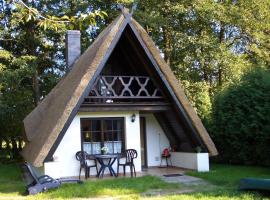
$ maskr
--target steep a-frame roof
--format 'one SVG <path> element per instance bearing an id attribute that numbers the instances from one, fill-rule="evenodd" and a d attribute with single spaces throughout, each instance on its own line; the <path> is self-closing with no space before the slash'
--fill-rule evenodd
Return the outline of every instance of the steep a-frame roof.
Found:
<path id="1" fill-rule="evenodd" d="M 166 85 L 172 92 L 173 97 L 180 110 L 188 120 L 192 129 L 196 132 L 206 147 L 210 155 L 217 155 L 217 151 L 214 144 L 208 134 L 201 121 L 188 101 L 180 84 L 169 67 L 160 55 L 159 51 L 152 40 L 143 28 L 132 18 L 128 12 L 124 11 L 102 32 L 94 42 L 73 65 L 71 70 L 52 90 L 45 98 L 24 120 L 25 131 L 28 141 L 22 152 L 23 157 L 28 161 L 37 167 L 42 166 L 44 161 L 53 151 L 56 148 L 77 112 L 86 95 L 88 94 L 94 82 L 94 77 L 100 73 L 126 26 L 129 25 L 145 50 L 150 59 Z"/>

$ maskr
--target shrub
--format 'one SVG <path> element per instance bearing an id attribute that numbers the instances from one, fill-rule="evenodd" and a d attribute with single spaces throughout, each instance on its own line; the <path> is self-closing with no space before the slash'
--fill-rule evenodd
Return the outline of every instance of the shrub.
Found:
<path id="1" fill-rule="evenodd" d="M 270 70 L 257 69 L 250 72 L 243 76 L 241 80 L 238 84 L 230 86 L 219 95 L 216 98 L 213 105 L 213 124 L 211 132 L 212 137 L 220 153 L 218 160 L 229 163 L 242 164 L 265 165 L 270 166 L 270 96 Z"/>

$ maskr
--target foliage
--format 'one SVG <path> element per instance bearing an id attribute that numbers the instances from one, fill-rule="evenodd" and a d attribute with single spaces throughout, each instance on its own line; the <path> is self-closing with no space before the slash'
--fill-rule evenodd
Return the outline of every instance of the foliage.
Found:
<path id="1" fill-rule="evenodd" d="M 246 68 L 249 68 L 251 64 L 258 63 L 269 64 L 269 45 L 267 41 L 269 38 L 269 20 L 270 16 L 268 11 L 270 6 L 269 2 L 261 1 L 217 1 L 206 0 L 178 1 L 172 1 L 168 0 L 164 1 L 151 0 L 139 4 L 139 10 L 136 17 L 145 27 L 151 35 L 164 54 L 165 59 L 180 78 L 189 81 L 206 81 L 211 87 L 220 86 L 238 78 Z M 261 45 L 266 47 L 261 49 Z"/>
<path id="2" fill-rule="evenodd" d="M 262 64 L 260 65 L 269 66 L 270 53 L 269 42 L 270 16 L 269 12 L 270 7 L 270 3 L 263 0 L 256 1 L 252 0 L 227 1 L 223 0 L 216 1 L 208 0 L 175 1 L 169 0 L 162 1 L 156 0 L 139 2 L 138 6 L 138 10 L 135 14 L 135 18 L 144 26 L 147 32 L 151 35 L 163 54 L 165 59 L 186 88 L 187 95 L 197 111 L 205 123 L 207 122 L 206 117 L 211 111 L 211 103 L 216 94 L 224 88 L 231 84 L 237 83 L 243 74 L 255 65 Z M 209 94 L 204 93 L 202 99 L 200 96 L 202 90 L 199 85 L 207 86 Z"/>
<path id="3" fill-rule="evenodd" d="M 69 1 L 1 1 L 0 6 L 0 98 L 0 150 L 1 150 L 3 142 L 8 137 L 21 136 L 24 132 L 22 120 L 48 93 L 56 84 L 66 71 L 64 56 L 64 37 L 67 29 L 78 29 L 83 30 L 82 39 L 85 45 L 89 45 L 96 32 L 92 30 L 91 34 L 87 34 L 88 31 L 103 20 L 106 14 L 103 10 L 94 10 L 88 3 L 88 1 Z"/>
<path id="4" fill-rule="evenodd" d="M 270 114 L 270 70 L 257 68 L 244 76 L 239 83 L 229 87 L 220 94 L 216 99 L 213 110 L 213 125 L 212 136 L 220 154 L 220 159 L 225 162 L 234 163 L 264 165 L 270 165 L 269 155 L 270 151 L 269 147 L 270 143 Z"/>
<path id="5" fill-rule="evenodd" d="M 136 1 L 138 5 L 137 9 L 134 13 L 134 17 L 141 23 L 157 44 L 164 58 L 184 85 L 186 94 L 205 124 L 209 128 L 209 122 L 218 123 L 218 119 L 211 119 L 217 115 L 211 115 L 213 104 L 216 112 L 219 107 L 215 105 L 215 97 L 227 87 L 231 85 L 237 85 L 243 75 L 252 68 L 259 65 L 269 68 L 270 58 L 269 36 L 270 24 L 270 2 L 262 0 L 239 0 L 235 1 L 219 0 L 215 1 L 209 0 L 185 0 L 181 1 L 171 0 L 158 0 Z M 7 1 L 0 1 L 0 117 L 0 137 L 22 135 L 23 131 L 22 120 L 48 93 L 66 72 L 64 53 L 64 36 L 67 29 L 78 29 L 82 31 L 82 47 L 83 51 L 90 45 L 101 31 L 118 15 L 117 4 L 121 3 L 130 9 L 133 0 L 88 1 L 84 0 L 20 1 Z M 226 118 L 228 125 L 231 118 Z M 213 133 L 214 138 L 219 133 Z"/>
<path id="6" fill-rule="evenodd" d="M 185 92 L 191 103 L 204 123 L 208 123 L 210 117 L 212 106 L 211 99 L 209 93 L 210 88 L 208 84 L 205 81 L 201 82 L 196 82 L 192 83 L 185 80 L 181 82 L 184 86 L 185 90 Z"/>

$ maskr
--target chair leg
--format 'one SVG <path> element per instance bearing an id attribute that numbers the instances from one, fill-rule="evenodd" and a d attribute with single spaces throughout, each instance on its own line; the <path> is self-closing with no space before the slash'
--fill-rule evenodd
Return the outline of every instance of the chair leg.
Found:
<path id="1" fill-rule="evenodd" d="M 85 169 L 85 179 L 87 179 L 87 168 L 83 168 Z"/>
<path id="2" fill-rule="evenodd" d="M 86 179 L 89 178 L 90 170 L 89 166 L 88 168 L 87 166 L 85 170 L 86 172 Z"/>
<path id="3" fill-rule="evenodd" d="M 87 173 L 89 179 L 90 176 L 91 168 L 92 167 L 89 167 L 88 170 L 88 175 Z"/>
<path id="4" fill-rule="evenodd" d="M 81 168 L 80 166 L 79 175 L 79 179 L 80 181 L 81 172 Z"/>
<path id="5" fill-rule="evenodd" d="M 169 158 L 170 160 L 171 168 L 173 166 L 172 163 L 171 157 Z"/>
<path id="6" fill-rule="evenodd" d="M 136 178 L 136 174 L 135 165 L 133 164 L 134 174 Z"/>
<path id="7" fill-rule="evenodd" d="M 119 165 L 117 165 L 117 178 L 119 175 Z"/>
<path id="8" fill-rule="evenodd" d="M 130 169 L 131 177 L 133 177 L 133 167 L 134 166 L 130 165 Z"/>
<path id="9" fill-rule="evenodd" d="M 95 160 L 96 173 L 98 174 L 97 161 Z"/>
<path id="10" fill-rule="evenodd" d="M 125 174 L 126 170 L 125 171 L 126 168 L 125 167 L 127 166 L 123 165 L 124 175 L 125 177 L 126 172 Z"/>

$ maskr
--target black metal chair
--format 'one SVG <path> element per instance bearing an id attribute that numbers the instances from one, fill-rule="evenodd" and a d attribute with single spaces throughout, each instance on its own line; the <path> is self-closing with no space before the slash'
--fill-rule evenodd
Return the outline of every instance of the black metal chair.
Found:
<path id="1" fill-rule="evenodd" d="M 76 154 L 76 158 L 80 163 L 79 179 L 80 179 L 81 171 L 83 167 L 85 171 L 85 179 L 89 178 L 90 174 L 90 168 L 94 167 L 96 168 L 96 172 L 98 173 L 97 162 L 95 158 L 93 156 L 93 158 L 88 154 L 84 151 L 78 151 Z M 87 160 L 93 160 L 94 162 L 94 164 L 93 165 L 89 165 L 87 162 Z"/>
<path id="2" fill-rule="evenodd" d="M 130 167 L 131 177 L 133 177 L 133 172 L 136 178 L 136 173 L 135 166 L 133 161 L 136 157 L 137 159 L 137 151 L 134 149 L 127 149 L 125 152 L 125 163 L 120 163 L 121 155 L 120 153 L 117 160 L 118 161 L 117 170 L 117 176 L 119 173 L 119 167 L 121 166 L 123 167 L 124 175 L 125 177 L 126 167 L 127 166 L 129 166 Z"/>
<path id="3" fill-rule="evenodd" d="M 74 183 L 74 182 L 78 183 L 82 183 L 83 182 L 78 179 L 54 179 L 51 177 L 47 175 L 38 175 L 38 174 L 34 169 L 32 165 L 26 162 L 22 165 L 23 178 L 25 181 L 27 185 L 27 193 L 31 195 L 37 194 L 38 193 L 47 191 L 47 190 L 60 187 L 62 183 Z"/>

